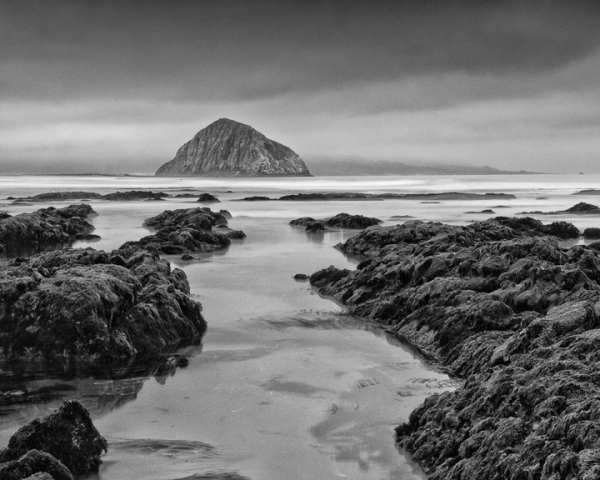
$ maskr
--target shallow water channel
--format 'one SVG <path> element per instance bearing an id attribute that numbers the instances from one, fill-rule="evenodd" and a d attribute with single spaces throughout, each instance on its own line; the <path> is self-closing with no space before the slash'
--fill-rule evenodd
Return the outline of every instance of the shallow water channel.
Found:
<path id="1" fill-rule="evenodd" d="M 223 252 L 201 255 L 191 262 L 168 257 L 174 267 L 186 270 L 194 298 L 202 303 L 209 328 L 201 346 L 184 349 L 190 356 L 189 367 L 178 369 L 174 375 L 139 366 L 133 369 L 75 374 L 0 372 L 3 385 L 11 384 L 12 400 L 22 391 L 27 400 L 20 403 L 5 401 L 0 404 L 0 445 L 5 445 L 13 432 L 28 419 L 48 413 L 65 398 L 80 398 L 90 410 L 99 431 L 108 439 L 109 448 L 99 473 L 83 478 L 99 480 L 141 479 L 160 480 L 203 477 L 209 472 L 234 472 L 252 479 L 423 479 L 421 471 L 393 445 L 393 428 L 430 394 L 455 388 L 449 377 L 432 369 L 384 333 L 345 313 L 339 305 L 315 294 L 307 283 L 293 280 L 294 273 L 310 273 L 333 264 L 339 267 L 354 268 L 356 261 L 345 257 L 333 246 L 356 232 L 335 230 L 315 237 L 286 224 L 300 212 L 273 213 L 265 209 L 243 209 L 241 203 L 224 205 L 235 214 L 229 225 L 249 235 Z M 91 203 L 99 215 L 93 220 L 103 240 L 89 246 L 108 250 L 149 233 L 140 226 L 143 219 L 167 209 L 195 206 L 181 203 L 169 205 Z M 340 205 L 330 205 L 331 214 L 340 212 Z"/>

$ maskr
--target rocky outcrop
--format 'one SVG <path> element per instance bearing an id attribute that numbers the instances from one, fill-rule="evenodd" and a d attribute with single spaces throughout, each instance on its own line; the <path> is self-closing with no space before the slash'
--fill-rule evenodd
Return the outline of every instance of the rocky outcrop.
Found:
<path id="1" fill-rule="evenodd" d="M 88 234 L 95 229 L 86 219 L 89 215 L 96 214 L 89 205 L 73 205 L 59 209 L 52 207 L 44 208 L 32 213 L 24 213 L 0 220 L 0 252 L 5 252 L 10 255 L 15 255 L 31 251 L 37 251 L 53 246 L 69 244 L 73 242 L 78 235 Z"/>
<path id="2" fill-rule="evenodd" d="M 198 196 L 197 202 L 202 203 L 218 203 L 220 202 L 218 198 L 211 194 L 207 193 L 203 193 Z"/>
<path id="3" fill-rule="evenodd" d="M 286 201 L 320 201 L 343 200 L 377 200 L 394 199 L 417 200 L 484 200 L 507 199 L 515 199 L 515 195 L 500 193 L 489 193 L 481 194 L 465 192 L 448 192 L 432 193 L 410 194 L 403 194 L 389 193 L 373 194 L 350 192 L 329 192 L 325 193 L 304 193 L 285 195 L 279 198 L 279 200 Z"/>
<path id="4" fill-rule="evenodd" d="M 161 166 L 156 172 L 156 176 L 310 176 L 309 170 L 297 154 L 287 147 L 268 138 L 251 127 L 228 119 L 222 118 L 201 130 L 188 142 L 179 149 L 174 159 Z"/>
<path id="5" fill-rule="evenodd" d="M 104 195 L 101 197 L 103 200 L 114 201 L 129 201 L 152 200 L 161 200 L 167 197 L 170 197 L 170 195 L 163 192 L 141 191 L 129 191 L 121 192 L 116 192 Z"/>
<path id="6" fill-rule="evenodd" d="M 573 195 L 600 195 L 600 190 L 594 189 L 588 189 L 573 193 Z"/>
<path id="7" fill-rule="evenodd" d="M 544 234 L 545 229 L 561 232 L 573 230 L 562 222 L 552 227 L 532 219 L 500 217 L 462 227 L 413 221 L 392 228 L 371 227 L 338 247 L 346 253 L 363 256 L 355 271 L 330 268 L 312 274 L 310 282 L 320 292 L 348 305 L 352 313 L 374 320 L 424 356 L 465 383 L 455 391 L 429 397 L 397 431 L 398 441 L 434 480 L 451 478 L 480 479 L 517 478 L 544 479 L 596 478 L 600 473 L 600 436 L 596 427 L 600 422 L 600 384 L 596 379 L 600 366 L 600 244 L 561 249 L 556 238 Z"/>
<path id="8" fill-rule="evenodd" d="M 0 478 L 3 480 L 73 480 L 73 476 L 69 470 L 65 465 L 50 454 L 35 449 L 31 449 L 21 457 L 15 460 L 0 463 Z"/>
<path id="9" fill-rule="evenodd" d="M 194 253 L 210 252 L 228 247 L 231 242 L 231 238 L 244 238 L 245 234 L 240 231 L 232 230 L 227 227 L 227 220 L 225 214 L 214 212 L 205 207 L 186 209 L 168 210 L 156 216 L 145 220 L 144 225 L 158 230 L 155 234 L 144 237 L 138 241 L 125 243 L 123 247 L 136 247 L 153 248 L 164 254 L 185 254 L 190 255 Z"/>
<path id="10" fill-rule="evenodd" d="M 100 464 L 100 457 L 102 453 L 107 451 L 107 442 L 96 429 L 88 412 L 79 401 L 71 400 L 63 403 L 60 408 L 44 418 L 33 420 L 19 429 L 10 439 L 7 447 L 0 451 L 0 473 L 2 473 L 2 463 L 18 460 L 23 461 L 24 455 L 32 455 L 31 451 L 40 451 L 50 455 L 64 465 L 75 476 L 97 471 Z M 33 453 L 34 457 L 46 457 Z M 44 470 L 53 475 L 53 471 Z"/>
<path id="11" fill-rule="evenodd" d="M 23 200 L 38 202 L 63 201 L 72 200 L 93 199 L 97 199 L 102 197 L 102 195 L 97 193 L 92 192 L 78 191 L 71 191 L 67 192 L 48 192 L 24 198 Z"/>
<path id="12" fill-rule="evenodd" d="M 581 202 L 565 210 L 561 211 L 544 212 L 540 211 L 530 212 L 522 212 L 519 214 L 531 215 L 529 214 L 546 215 L 576 214 L 589 215 L 600 215 L 600 209 L 598 206 L 586 203 L 587 202 Z"/>
<path id="13" fill-rule="evenodd" d="M 587 239 L 600 239 L 600 228 L 593 227 L 589 227 L 589 228 L 584 229 L 583 236 Z"/>
<path id="14" fill-rule="evenodd" d="M 189 287 L 185 273 L 177 268 L 172 270 L 168 262 L 159 258 L 158 251 L 128 247 L 108 253 L 91 249 L 64 249 L 37 255 L 26 259 L 17 259 L 0 266 L 0 297 L 2 309 L 2 321 L 0 325 L 0 358 L 14 360 L 40 360 L 67 363 L 73 360 L 89 362 L 104 362 L 156 354 L 185 342 L 192 343 L 199 340 L 205 331 L 206 323 L 201 314 L 201 305 L 189 298 Z"/>
<path id="15" fill-rule="evenodd" d="M 290 221 L 290 225 L 297 226 L 305 226 L 307 231 L 316 228 L 313 226 L 317 223 L 322 224 L 321 230 L 325 230 L 325 227 L 331 227 L 349 229 L 364 229 L 381 223 L 381 220 L 371 217 L 367 217 L 360 215 L 352 215 L 345 213 L 341 213 L 324 220 L 317 220 L 311 217 L 303 217 Z"/>

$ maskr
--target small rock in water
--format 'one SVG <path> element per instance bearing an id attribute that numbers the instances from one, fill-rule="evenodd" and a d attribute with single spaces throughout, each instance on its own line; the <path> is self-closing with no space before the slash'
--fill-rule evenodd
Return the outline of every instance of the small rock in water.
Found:
<path id="1" fill-rule="evenodd" d="M 204 203 L 220 203 L 220 200 L 216 197 L 208 193 L 203 193 L 199 195 L 197 202 Z"/>
<path id="2" fill-rule="evenodd" d="M 10 438 L 8 447 L 0 451 L 0 479 L 10 478 L 3 475 L 5 469 L 9 468 L 15 460 L 22 463 L 28 456 L 33 458 L 37 463 L 47 463 L 49 470 L 35 469 L 30 474 L 46 471 L 56 479 L 70 478 L 63 473 L 61 477 L 55 477 L 55 471 L 60 473 L 60 467 L 46 456 L 53 457 L 69 469 L 72 474 L 79 475 L 97 471 L 100 463 L 100 455 L 107 450 L 107 442 L 99 433 L 93 423 L 89 413 L 79 401 L 75 400 L 64 401 L 59 409 L 40 419 L 35 419 L 22 427 Z M 26 477 L 13 477 L 17 479 Z M 2 464 L 7 462 L 8 466 Z"/>
<path id="3" fill-rule="evenodd" d="M 293 278 L 297 281 L 308 281 L 310 277 L 306 274 L 298 273 L 299 274 L 295 274 Z"/>

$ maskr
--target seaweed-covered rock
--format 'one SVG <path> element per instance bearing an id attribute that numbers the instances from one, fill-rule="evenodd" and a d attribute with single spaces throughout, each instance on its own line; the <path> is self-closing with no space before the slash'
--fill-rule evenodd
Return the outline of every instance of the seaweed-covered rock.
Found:
<path id="1" fill-rule="evenodd" d="M 431 479 L 464 478 L 490 479 L 507 478 L 551 479 L 596 478 L 600 473 L 600 431 L 596 427 L 600 422 L 600 354 L 600 254 L 594 245 L 562 249 L 555 237 L 543 235 L 546 226 L 533 219 L 500 217 L 462 227 L 414 221 L 388 228 L 372 227 L 339 246 L 342 251 L 364 256 L 354 272 L 331 267 L 312 274 L 310 281 L 320 292 L 348 305 L 352 313 L 374 320 L 453 375 L 466 380 L 457 390 L 428 398 L 397 431 L 398 441 L 423 467 Z M 570 226 L 562 223 L 547 230 L 570 232 Z"/>
<path id="2" fill-rule="evenodd" d="M 168 194 L 163 192 L 141 191 L 129 191 L 121 192 L 116 192 L 104 195 L 101 198 L 105 200 L 112 201 L 129 201 L 152 200 L 163 200 L 161 199 L 171 196 Z"/>
<path id="3" fill-rule="evenodd" d="M 600 239 L 600 228 L 594 227 L 589 227 L 584 230 L 583 234 L 584 238 L 591 239 Z"/>
<path id="4" fill-rule="evenodd" d="M 82 204 L 80 205 L 72 205 L 59 209 L 52 207 L 44 208 L 32 213 L 24 213 L 0 220 L 0 251 L 13 255 L 24 251 L 37 250 L 52 246 L 67 244 L 71 243 L 77 235 L 90 234 L 95 228 L 85 219 L 96 212 L 88 205 Z"/>
<path id="5" fill-rule="evenodd" d="M 364 229 L 371 226 L 378 225 L 382 221 L 373 217 L 366 217 L 362 215 L 352 215 L 345 213 L 340 213 L 324 221 L 326 226 L 350 229 Z"/>
<path id="6" fill-rule="evenodd" d="M 7 447 L 0 451 L 0 463 L 18 460 L 32 450 L 39 450 L 52 456 L 69 469 L 72 474 L 77 475 L 97 471 L 100 463 L 100 455 L 107 450 L 107 442 L 96 429 L 88 412 L 78 400 L 71 400 L 63 403 L 59 409 L 42 419 L 36 419 L 21 427 L 10 439 Z M 42 470 L 36 471 L 46 471 L 56 478 L 54 471 Z M 34 457 L 47 458 L 34 454 Z"/>
<path id="7" fill-rule="evenodd" d="M 230 238 L 242 238 L 246 235 L 240 231 L 233 231 L 227 227 L 227 220 L 224 214 L 212 211 L 207 206 L 187 209 L 168 210 L 154 217 L 149 218 L 144 222 L 145 226 L 158 229 L 156 233 L 145 237 L 135 242 L 128 242 L 122 247 L 133 246 L 154 248 L 165 254 L 189 254 L 207 252 L 228 247 L 231 243 Z M 213 227 L 221 227 L 217 230 Z"/>
<path id="8" fill-rule="evenodd" d="M 0 266 L 0 301 L 2 316 L 0 324 L 0 357 L 7 359 L 39 359 L 67 362 L 74 358 L 93 362 L 113 360 L 153 354 L 185 342 L 193 342 L 202 336 L 207 326 L 201 314 L 201 305 L 190 299 L 188 283 L 184 272 L 178 269 L 171 270 L 169 262 L 160 259 L 157 251 L 129 247 L 108 253 L 91 249 L 66 249 L 45 253 L 26 259 L 18 259 Z"/>
<path id="9" fill-rule="evenodd" d="M 73 476 L 69 470 L 64 464 L 48 453 L 33 449 L 18 458 L 10 461 L 0 460 L 0 478 L 3 480 L 73 480 Z M 0 451 L 1 456 L 5 451 Z"/>
<path id="10" fill-rule="evenodd" d="M 290 225 L 297 226 L 303 226 L 307 227 L 306 230 L 309 230 L 309 225 L 313 231 L 317 223 L 324 225 L 320 230 L 325 230 L 324 226 L 351 229 L 364 229 L 371 226 L 378 225 L 382 221 L 376 218 L 367 217 L 360 215 L 352 215 L 345 213 L 341 213 L 324 220 L 317 220 L 311 217 L 303 217 L 290 221 Z"/>
<path id="11" fill-rule="evenodd" d="M 314 233 L 326 231 L 327 229 L 322 221 L 316 221 L 306 225 L 305 231 L 310 233 Z"/>
<path id="12" fill-rule="evenodd" d="M 76 191 L 69 191 L 67 192 L 49 192 L 43 193 L 29 197 L 23 198 L 22 200 L 38 202 L 63 201 L 71 200 L 94 199 L 98 199 L 102 197 L 102 195 L 94 192 Z"/>

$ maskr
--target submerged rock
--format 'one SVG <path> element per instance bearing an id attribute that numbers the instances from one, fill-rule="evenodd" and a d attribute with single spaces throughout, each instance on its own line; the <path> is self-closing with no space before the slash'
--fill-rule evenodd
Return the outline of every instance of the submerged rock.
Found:
<path id="1" fill-rule="evenodd" d="M 269 139 L 251 127 L 228 119 L 222 118 L 201 130 L 188 142 L 179 149 L 174 159 L 162 165 L 156 172 L 156 176 L 310 176 L 308 169 L 299 156 L 288 147 Z"/>
<path id="2" fill-rule="evenodd" d="M 95 228 L 85 219 L 96 212 L 88 205 L 82 204 L 80 205 L 72 205 L 59 209 L 52 207 L 40 209 L 32 213 L 24 213 L 0 220 L 0 251 L 13 255 L 23 251 L 38 250 L 48 247 L 72 243 L 78 235 L 90 234 Z"/>
<path id="3" fill-rule="evenodd" d="M 374 320 L 449 373 L 466 381 L 456 391 L 432 396 L 397 429 L 398 442 L 418 461 L 432 480 L 452 478 L 486 479 L 509 478 L 596 478 L 600 473 L 600 436 L 595 425 L 600 424 L 600 383 L 596 380 L 600 365 L 600 253 L 594 246 L 575 246 L 568 250 L 560 247 L 556 238 L 545 235 L 545 231 L 571 232 L 573 227 L 563 222 L 550 228 L 533 219 L 500 217 L 462 227 L 413 221 L 394 227 L 367 229 L 338 247 L 344 252 L 363 256 L 355 271 L 330 268 L 314 273 L 309 280 L 320 292 L 346 304 L 354 314 Z"/>
<path id="4" fill-rule="evenodd" d="M 60 408 L 44 418 L 33 420 L 19 429 L 10 439 L 7 447 L 0 451 L 0 474 L 4 473 L 3 462 L 19 461 L 23 466 L 26 462 L 34 463 L 38 465 L 48 463 L 47 469 L 32 470 L 30 474 L 44 471 L 50 474 L 57 480 L 61 477 L 68 478 L 62 468 L 41 452 L 48 454 L 65 466 L 74 476 L 97 471 L 100 464 L 100 457 L 102 453 L 107 451 L 107 442 L 99 433 L 95 427 L 88 412 L 78 400 L 71 400 L 63 403 Z M 54 475 L 60 474 L 58 478 Z"/>
<path id="5" fill-rule="evenodd" d="M 34 360 L 103 362 L 154 354 L 184 342 L 192 343 L 200 339 L 207 326 L 201 314 L 201 305 L 190 299 L 187 279 L 183 270 L 171 269 L 169 262 L 160 259 L 157 251 L 128 247 L 108 253 L 91 249 L 65 249 L 37 255 L 27 259 L 18 259 L 0 266 L 0 298 L 2 302 L 2 321 L 0 325 L 0 357 L 5 359 Z"/>
<path id="6" fill-rule="evenodd" d="M 135 246 L 153 248 L 164 254 L 186 254 L 190 255 L 195 253 L 208 252 L 228 247 L 231 243 L 230 238 L 242 238 L 246 236 L 243 232 L 232 230 L 227 227 L 227 220 L 224 214 L 212 211 L 207 206 L 189 209 L 167 210 L 156 216 L 145 220 L 144 226 L 158 229 L 155 234 L 144 237 L 138 241 L 125 243 L 123 247 Z M 220 227 L 218 230 L 212 227 Z"/>

